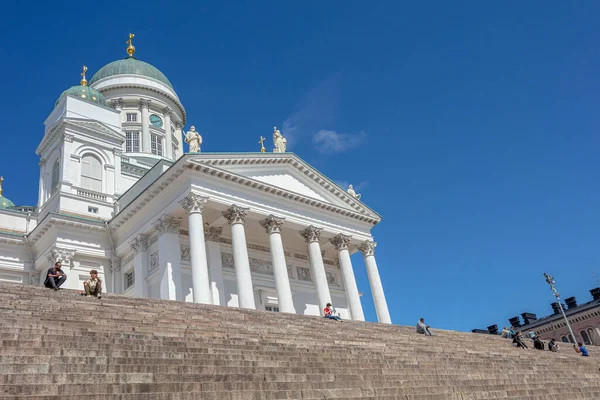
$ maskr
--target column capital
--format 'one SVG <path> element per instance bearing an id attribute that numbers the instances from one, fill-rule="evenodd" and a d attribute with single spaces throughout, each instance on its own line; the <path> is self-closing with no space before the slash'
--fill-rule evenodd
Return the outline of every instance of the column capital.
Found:
<path id="1" fill-rule="evenodd" d="M 205 225 L 204 229 L 205 239 L 206 241 L 210 241 L 219 243 L 222 232 L 222 227 L 213 227 L 206 225 Z"/>
<path id="2" fill-rule="evenodd" d="M 305 229 L 299 232 L 302 237 L 305 238 L 306 243 L 317 242 L 319 241 L 323 228 L 319 228 L 312 225 L 310 225 Z"/>
<path id="3" fill-rule="evenodd" d="M 176 122 L 175 124 L 175 128 L 178 130 L 182 130 L 183 128 L 183 124 L 179 123 L 181 122 Z"/>
<path id="4" fill-rule="evenodd" d="M 173 111 L 170 107 L 166 107 L 162 109 L 162 111 L 165 117 L 169 117 L 170 118 L 172 110 Z"/>
<path id="5" fill-rule="evenodd" d="M 250 208 L 246 208 L 233 204 L 225 211 L 221 213 L 227 220 L 230 225 L 238 223 L 242 223 L 241 224 L 245 223 L 245 218 Z"/>
<path id="6" fill-rule="evenodd" d="M 76 250 L 67 249 L 58 247 L 57 246 L 53 246 L 47 256 L 48 261 L 52 264 L 57 263 L 55 262 L 60 262 L 66 265 L 70 265 L 73 258 L 75 256 Z"/>
<path id="7" fill-rule="evenodd" d="M 147 251 L 148 245 L 148 236 L 145 234 L 139 234 L 138 236 L 133 239 L 130 243 L 130 245 L 135 254 L 136 254 L 141 251 Z"/>
<path id="8" fill-rule="evenodd" d="M 121 272 L 121 258 L 115 255 L 114 254 L 111 258 L 111 271 Z"/>
<path id="9" fill-rule="evenodd" d="M 149 109 L 150 104 L 152 100 L 146 99 L 140 99 L 140 107 L 143 109 Z"/>
<path id="10" fill-rule="evenodd" d="M 188 214 L 197 213 L 202 213 L 204 206 L 208 201 L 208 197 L 201 196 L 193 192 L 189 192 L 185 198 L 180 201 L 180 204 L 185 210 Z"/>
<path id="11" fill-rule="evenodd" d="M 157 221 L 152 224 L 154 228 L 158 231 L 159 235 L 166 233 L 174 233 L 179 234 L 181 223 L 181 221 L 167 214 L 161 216 Z"/>
<path id="12" fill-rule="evenodd" d="M 282 227 L 285 220 L 285 218 L 279 217 L 273 215 L 269 215 L 265 220 L 259 221 L 260 225 L 266 229 L 266 233 L 270 234 L 275 233 L 280 233 Z"/>
<path id="13" fill-rule="evenodd" d="M 118 148 L 113 148 L 112 150 L 114 155 L 117 157 L 121 157 L 122 155 L 122 149 Z"/>
<path id="14" fill-rule="evenodd" d="M 377 243 L 373 241 L 368 240 L 360 244 L 361 245 L 357 248 L 363 253 L 364 256 L 374 256 L 375 250 Z"/>
<path id="15" fill-rule="evenodd" d="M 338 251 L 344 250 L 348 250 L 348 245 L 351 239 L 351 236 L 343 234 L 344 233 L 340 233 L 334 237 L 330 239 L 330 242 L 335 246 Z"/>
<path id="16" fill-rule="evenodd" d="M 117 98 L 119 99 L 112 99 L 111 102 L 111 107 L 116 110 L 121 110 L 123 106 L 123 99 L 121 98 Z"/>

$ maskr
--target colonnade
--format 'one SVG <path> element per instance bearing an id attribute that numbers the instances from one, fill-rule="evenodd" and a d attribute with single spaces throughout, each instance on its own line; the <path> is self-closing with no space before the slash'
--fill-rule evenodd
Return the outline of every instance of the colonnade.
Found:
<path id="1" fill-rule="evenodd" d="M 192 276 L 193 302 L 205 304 L 224 304 L 223 282 L 218 238 L 222 229 L 210 227 L 205 236 L 205 227 L 203 219 L 203 209 L 209 198 L 190 192 L 180 203 L 188 215 L 191 272 Z M 233 204 L 222 214 L 231 227 L 231 235 L 238 300 L 241 308 L 255 309 L 256 307 L 247 247 L 245 225 L 249 209 Z M 161 270 L 160 297 L 180 301 L 181 281 L 179 252 L 168 251 L 167 247 L 175 244 L 179 247 L 179 222 L 166 214 L 153 225 L 159 234 L 158 241 L 158 266 Z M 259 222 L 268 235 L 272 264 L 280 311 L 288 313 L 296 313 L 294 306 L 281 232 L 285 219 L 274 215 L 270 215 Z M 320 240 L 322 229 L 311 225 L 299 232 L 307 244 L 311 271 L 315 283 L 319 306 L 321 310 L 332 301 L 322 255 Z M 349 252 L 350 236 L 340 233 L 329 240 L 336 248 L 342 273 L 350 314 L 353 320 L 364 321 L 364 315 Z M 374 254 L 376 243 L 371 241 L 365 241 L 358 246 L 364 257 L 378 319 L 382 323 L 391 323 L 390 317 Z M 141 260 L 147 248 L 147 236 L 139 235 L 131 244 L 134 251 L 134 269 L 136 277 L 145 277 L 148 271 L 144 271 Z M 147 296 L 145 286 L 140 282 L 135 285 L 135 296 Z M 211 276 L 209 276 L 209 259 L 211 263 Z"/>

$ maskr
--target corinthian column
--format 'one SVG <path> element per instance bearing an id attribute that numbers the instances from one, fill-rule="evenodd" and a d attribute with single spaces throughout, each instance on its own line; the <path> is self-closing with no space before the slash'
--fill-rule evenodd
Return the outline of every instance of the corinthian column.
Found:
<path id="1" fill-rule="evenodd" d="M 300 231 L 300 235 L 305 238 L 305 240 L 308 245 L 309 258 L 312 271 L 313 278 L 314 276 L 321 315 L 326 304 L 331 302 L 331 297 L 328 284 L 319 241 L 322 230 L 322 228 L 318 228 L 311 225 L 302 231 Z"/>
<path id="2" fill-rule="evenodd" d="M 354 274 L 349 252 L 348 247 L 351 238 L 352 237 L 341 233 L 329 240 L 335 246 L 338 251 L 338 256 L 343 278 L 351 315 L 353 320 L 364 321 L 364 316 L 359 294 Z"/>
<path id="3" fill-rule="evenodd" d="M 220 244 L 220 237 L 222 233 L 222 227 L 211 227 L 205 225 L 204 235 L 205 234 L 207 258 L 209 270 L 209 275 L 211 282 L 211 290 L 213 302 L 214 305 L 227 305 L 225 295 L 223 278 L 221 253 Z"/>
<path id="4" fill-rule="evenodd" d="M 134 267 L 134 296 L 139 297 L 147 297 L 148 293 L 146 284 L 147 268 L 147 257 L 148 239 L 146 234 L 140 234 L 129 243 L 134 253 L 134 257 L 133 261 Z"/>
<path id="5" fill-rule="evenodd" d="M 141 99 L 140 101 L 142 124 L 142 152 L 147 153 L 151 153 L 151 148 L 149 126 L 149 107 L 151 100 Z"/>
<path id="6" fill-rule="evenodd" d="M 374 254 L 376 245 L 376 243 L 372 241 L 365 241 L 359 246 L 359 250 L 363 253 L 364 258 L 376 311 L 379 323 L 384 323 L 391 324 L 391 320 L 381 281 Z"/>
<path id="7" fill-rule="evenodd" d="M 281 218 L 271 215 L 259 223 L 266 229 L 266 231 L 269 236 L 270 250 L 278 298 L 279 307 L 282 312 L 291 313 L 296 313 L 293 303 L 291 290 L 287 268 L 281 234 L 281 228 L 284 222 L 284 218 Z"/>
<path id="8" fill-rule="evenodd" d="M 234 264 L 239 303 L 239 307 L 243 308 L 256 309 L 254 297 L 252 281 L 247 248 L 244 224 L 248 209 L 233 204 L 229 209 L 222 213 L 231 226 Z"/>
<path id="9" fill-rule="evenodd" d="M 180 227 L 181 222 L 169 215 L 164 215 L 152 225 L 157 230 L 158 236 L 158 255 L 159 283 L 160 299 L 175 300 L 183 301 L 182 278 L 181 279 L 180 260 L 181 256 L 179 239 Z"/>
<path id="10" fill-rule="evenodd" d="M 191 191 L 180 203 L 188 214 L 189 235 L 190 249 L 190 261 L 192 273 L 192 279 L 193 299 L 195 303 L 212 304 L 210 289 L 210 284 L 204 236 L 204 228 L 202 212 L 207 201 L 207 197 L 199 196 Z"/>

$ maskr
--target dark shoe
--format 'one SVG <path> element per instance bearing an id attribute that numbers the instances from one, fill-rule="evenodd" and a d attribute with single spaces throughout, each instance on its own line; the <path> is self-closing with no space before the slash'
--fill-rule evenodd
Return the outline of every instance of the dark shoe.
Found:
<path id="1" fill-rule="evenodd" d="M 59 289 L 60 288 L 56 287 L 55 286 L 54 291 L 58 291 Z"/>
<path id="2" fill-rule="evenodd" d="M 101 299 L 102 296 L 100 295 L 102 294 L 98 294 L 97 297 L 99 299 Z"/>

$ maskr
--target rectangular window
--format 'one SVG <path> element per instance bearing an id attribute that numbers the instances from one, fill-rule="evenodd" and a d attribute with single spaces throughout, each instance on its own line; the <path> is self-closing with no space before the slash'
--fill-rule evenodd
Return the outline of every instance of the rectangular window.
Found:
<path id="1" fill-rule="evenodd" d="M 158 135 L 154 134 L 151 134 L 151 152 L 156 155 L 163 156 L 163 152 L 162 137 Z"/>
<path id="2" fill-rule="evenodd" d="M 125 289 L 127 289 L 131 287 L 135 284 L 135 276 L 134 271 L 133 269 L 125 273 Z"/>
<path id="3" fill-rule="evenodd" d="M 98 214 L 99 210 L 97 207 L 88 206 L 88 212 L 96 214 Z"/>
<path id="4" fill-rule="evenodd" d="M 126 152 L 139 152 L 140 150 L 139 132 L 135 131 L 126 131 Z"/>
<path id="5" fill-rule="evenodd" d="M 271 306 L 265 306 L 265 310 L 267 311 L 276 312 L 280 312 L 279 307 Z"/>
<path id="6" fill-rule="evenodd" d="M 137 114 L 135 113 L 128 113 L 126 114 L 127 118 L 127 122 L 137 122 Z"/>

